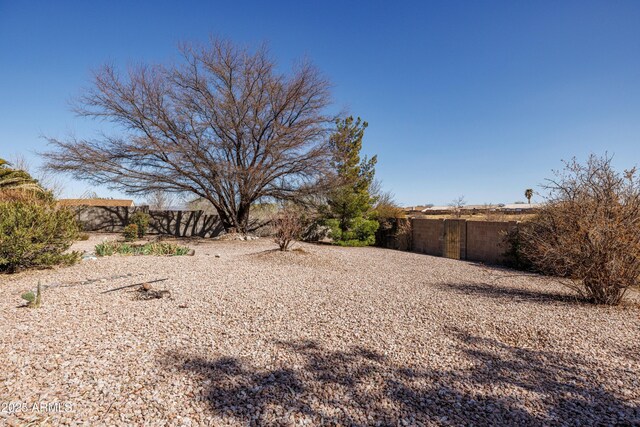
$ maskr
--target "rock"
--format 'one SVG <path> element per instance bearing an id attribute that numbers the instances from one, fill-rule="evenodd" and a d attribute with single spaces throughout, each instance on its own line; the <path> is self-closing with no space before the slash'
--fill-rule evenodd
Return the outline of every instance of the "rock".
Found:
<path id="1" fill-rule="evenodd" d="M 82 255 L 81 260 L 84 261 L 96 261 L 97 259 L 97 258 L 94 254 L 89 252 L 86 252 Z"/>

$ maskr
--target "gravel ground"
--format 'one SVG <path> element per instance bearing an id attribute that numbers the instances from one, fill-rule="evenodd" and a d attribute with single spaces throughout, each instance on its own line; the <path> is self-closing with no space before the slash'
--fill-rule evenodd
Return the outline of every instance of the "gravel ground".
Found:
<path id="1" fill-rule="evenodd" d="M 476 264 L 383 249 L 297 245 L 302 251 L 278 253 L 270 240 L 262 239 L 250 242 L 188 241 L 197 253 L 191 257 L 110 257 L 81 263 L 72 267 L 0 277 L 0 411 L 0 424 L 91 425 L 483 425 L 640 425 L 640 306 L 636 295 L 624 307 L 599 307 L 578 303 L 549 279 Z M 129 289 L 101 293 L 115 287 L 164 278 L 156 287 L 171 291 L 172 297 L 140 302 Z M 41 309 L 20 308 L 20 294 L 39 282 L 48 286 Z M 91 249 L 103 235 L 76 244 L 79 249 Z"/>

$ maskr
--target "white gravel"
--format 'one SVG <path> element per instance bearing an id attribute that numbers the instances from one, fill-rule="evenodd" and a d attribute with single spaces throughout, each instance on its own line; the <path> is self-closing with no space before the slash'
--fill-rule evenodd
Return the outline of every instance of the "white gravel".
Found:
<path id="1" fill-rule="evenodd" d="M 193 257 L 111 257 L 54 270 L 28 272 L 0 279 L 0 425 L 22 425 L 32 422 L 55 425 L 414 425 L 640 425 L 640 305 L 636 294 L 624 307 L 598 307 L 575 302 L 553 280 L 475 264 L 385 249 L 298 245 L 304 252 L 279 253 L 269 239 L 246 242 L 194 240 L 185 243 L 197 251 Z M 140 301 L 127 289 L 102 294 L 115 287 L 168 277 L 156 286 L 170 290 L 172 298 Z M 48 288 L 41 309 L 19 308 L 21 293 L 36 286 L 39 279 Z M 78 248 L 91 249 L 103 235 L 78 243 Z"/>

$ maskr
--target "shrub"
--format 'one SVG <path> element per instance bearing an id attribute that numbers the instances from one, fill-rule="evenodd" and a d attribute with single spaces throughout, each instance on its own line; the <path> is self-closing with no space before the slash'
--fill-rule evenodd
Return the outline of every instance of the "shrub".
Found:
<path id="1" fill-rule="evenodd" d="M 95 246 L 95 252 L 97 256 L 110 256 L 115 254 L 116 248 L 115 242 L 103 241 L 105 242 L 100 243 Z"/>
<path id="2" fill-rule="evenodd" d="M 506 245 L 507 249 L 503 254 L 503 262 L 505 266 L 519 270 L 530 271 L 536 271 L 531 261 L 527 256 L 523 247 L 523 235 L 526 235 L 526 227 L 530 227 L 532 225 L 525 223 L 520 223 L 518 227 L 507 232 L 504 236 L 504 242 Z"/>
<path id="3" fill-rule="evenodd" d="M 317 242 L 325 239 L 329 237 L 332 230 L 326 225 L 326 221 L 315 219 L 317 220 L 309 220 L 305 226 L 302 232 L 301 237 L 302 240 L 308 242 Z"/>
<path id="4" fill-rule="evenodd" d="M 131 215 L 128 222 L 129 225 L 134 224 L 137 226 L 137 237 L 140 238 L 144 237 L 147 233 L 148 228 L 150 220 L 150 215 L 145 212 L 141 211 L 137 211 Z"/>
<path id="5" fill-rule="evenodd" d="M 329 233 L 330 236 L 333 240 L 335 242 L 342 240 L 342 229 L 340 228 L 340 224 L 339 220 L 335 219 L 327 219 L 329 220 L 325 220 L 324 225 L 329 228 L 330 232 Z"/>
<path id="6" fill-rule="evenodd" d="M 79 230 L 73 214 L 69 209 L 57 209 L 52 202 L 20 201 L 0 202 L 0 271 L 12 273 L 26 268 L 43 268 L 61 264 L 69 265 L 78 261 L 80 257 L 79 252 L 65 253 L 77 236 Z"/>
<path id="7" fill-rule="evenodd" d="M 413 246 L 413 229 L 411 220 L 406 218 L 398 218 L 396 221 L 396 226 L 397 226 L 395 235 L 397 248 L 401 250 L 411 250 Z"/>
<path id="8" fill-rule="evenodd" d="M 95 252 L 97 256 L 109 256 L 117 254 L 124 255 L 152 255 L 161 256 L 166 255 L 177 256 L 181 256 L 189 254 L 190 250 L 188 247 L 166 242 L 147 243 L 143 245 L 137 245 L 115 241 L 105 241 L 95 246 Z"/>
<path id="9" fill-rule="evenodd" d="M 334 243 L 343 246 L 367 246 L 375 244 L 375 233 L 379 226 L 378 221 L 358 217 L 352 220 L 347 231 L 341 229 L 339 220 L 335 219 L 330 219 L 325 221 L 325 225 L 329 227 L 331 231 L 331 236 L 334 241 Z"/>
<path id="10" fill-rule="evenodd" d="M 182 256 L 187 255 L 191 250 L 187 247 L 165 242 L 158 243 L 152 243 L 142 246 L 148 248 L 150 254 L 155 255 L 167 255 Z"/>
<path id="11" fill-rule="evenodd" d="M 300 212 L 292 206 L 287 206 L 280 210 L 274 217 L 272 221 L 272 226 L 274 233 L 274 241 L 278 244 L 280 251 L 286 251 L 294 241 L 300 239 L 304 228 L 304 221 Z"/>
<path id="12" fill-rule="evenodd" d="M 131 223 L 124 227 L 123 235 L 125 239 L 125 241 L 132 241 L 136 240 L 139 236 L 139 232 L 138 225 L 134 223 Z"/>
<path id="13" fill-rule="evenodd" d="M 640 271 L 640 181 L 635 168 L 621 174 L 613 170 L 610 156 L 598 157 L 591 155 L 584 166 L 575 160 L 565 163 L 565 167 L 547 187 L 549 194 L 548 200 L 529 225 L 521 228 L 519 239 L 520 250 L 538 271 L 564 278 L 563 282 L 588 301 L 600 304 L 619 304 L 628 288 L 637 285 Z"/>

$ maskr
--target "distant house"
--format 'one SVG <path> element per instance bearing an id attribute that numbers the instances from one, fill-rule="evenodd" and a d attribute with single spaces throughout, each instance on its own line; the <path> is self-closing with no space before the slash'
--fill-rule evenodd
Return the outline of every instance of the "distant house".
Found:
<path id="1" fill-rule="evenodd" d="M 543 205 L 536 203 L 527 204 L 523 203 L 517 203 L 515 204 L 507 204 L 502 207 L 501 210 L 507 212 L 532 212 L 538 210 Z"/>
<path id="2" fill-rule="evenodd" d="M 539 204 L 516 203 L 512 204 L 500 204 L 466 205 L 459 208 L 462 215 L 474 215 L 480 213 L 486 213 L 493 212 L 509 214 L 528 213 L 534 213 L 542 206 Z M 410 216 L 446 215 L 453 214 L 456 208 L 452 206 L 433 206 L 427 207 L 417 206 L 403 208 L 406 214 Z"/>
<path id="3" fill-rule="evenodd" d="M 58 200 L 58 205 L 71 207 L 72 206 L 84 206 L 107 207 L 133 207 L 134 205 L 133 200 L 123 199 L 112 199 L 90 198 L 84 199 L 62 199 Z"/>

